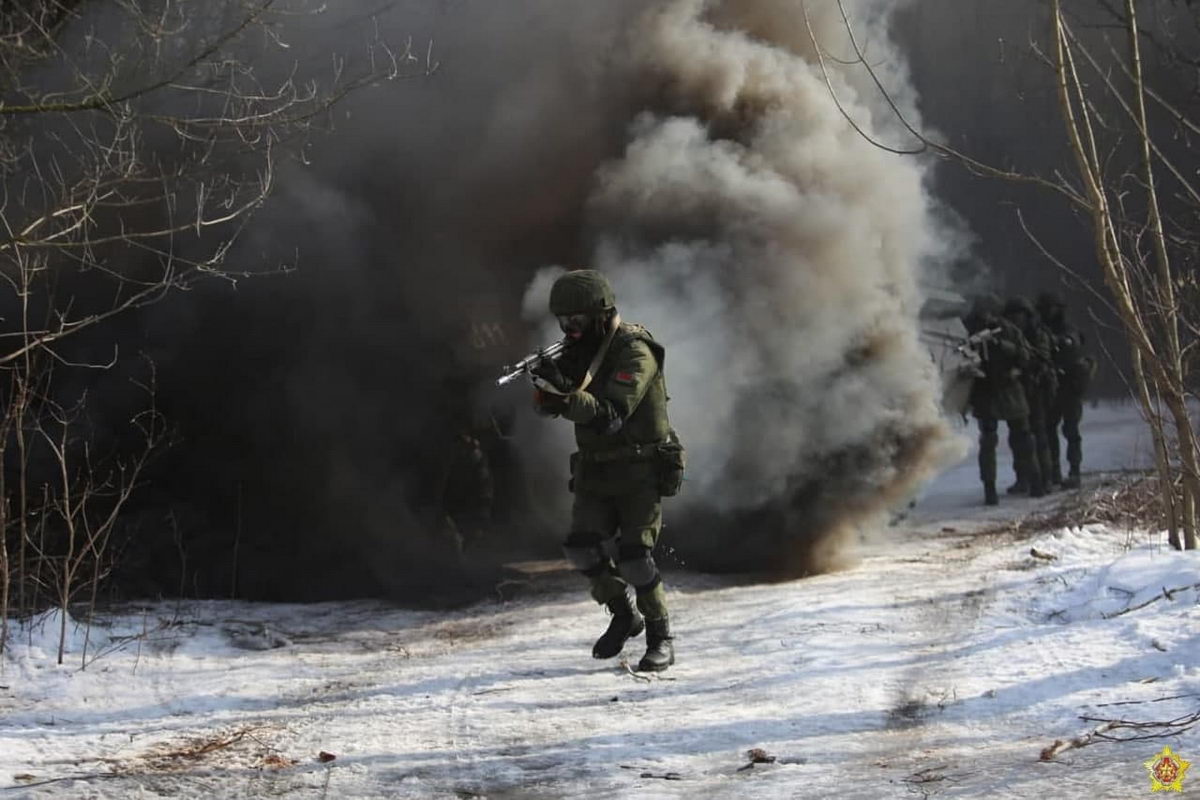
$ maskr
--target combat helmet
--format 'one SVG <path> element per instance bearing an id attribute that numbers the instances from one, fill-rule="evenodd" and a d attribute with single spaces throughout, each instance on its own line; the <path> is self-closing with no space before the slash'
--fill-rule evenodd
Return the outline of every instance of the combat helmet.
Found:
<path id="1" fill-rule="evenodd" d="M 971 313 L 982 318 L 997 317 L 1003 313 L 1003 305 L 998 295 L 991 293 L 986 293 L 976 297 L 972 306 Z"/>
<path id="2" fill-rule="evenodd" d="M 1065 303 L 1060 295 L 1051 291 L 1041 292 L 1037 299 L 1036 306 L 1039 313 L 1046 316 L 1055 309 L 1065 309 Z"/>
<path id="3" fill-rule="evenodd" d="M 552 286 L 549 299 L 550 313 L 560 317 L 581 314 L 598 314 L 615 307 L 615 295 L 607 278 L 597 270 L 585 269 L 568 272 L 557 279 Z"/>
<path id="4" fill-rule="evenodd" d="M 1003 305 L 998 295 L 988 293 L 976 297 L 967 313 L 961 320 L 969 333 L 974 333 L 994 324 L 1002 314 Z"/>
<path id="5" fill-rule="evenodd" d="M 1036 312 L 1034 306 L 1026 296 L 1013 296 L 1007 300 L 1004 306 L 1004 315 L 1010 318 L 1018 314 L 1025 314 L 1031 319 L 1036 317 Z"/>

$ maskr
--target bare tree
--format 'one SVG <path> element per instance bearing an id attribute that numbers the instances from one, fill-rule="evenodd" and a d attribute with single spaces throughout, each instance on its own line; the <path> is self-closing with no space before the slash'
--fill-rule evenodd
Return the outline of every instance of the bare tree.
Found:
<path id="1" fill-rule="evenodd" d="M 1073 171 L 1063 169 L 1049 176 L 992 166 L 921 133 L 904 118 L 864 55 L 843 7 L 843 20 L 856 65 L 866 70 L 918 145 L 901 148 L 873 142 L 897 153 L 913 153 L 928 149 L 955 160 L 980 175 L 1037 185 L 1057 193 L 1088 218 L 1106 293 L 1097 295 L 1119 320 L 1130 349 L 1136 397 L 1151 430 L 1169 539 L 1176 547 L 1194 549 L 1197 542 L 1197 505 L 1200 501 L 1200 453 L 1188 403 L 1196 398 L 1193 368 L 1200 339 L 1200 294 L 1197 290 L 1197 260 L 1200 255 L 1200 185 L 1195 182 L 1198 158 L 1191 142 L 1200 132 L 1198 92 L 1169 91 L 1181 69 L 1193 72 L 1200 61 L 1200 12 L 1188 0 L 1158 0 L 1152 5 L 1167 8 L 1169 19 L 1148 27 L 1141 22 L 1135 0 L 1095 0 L 1094 8 L 1105 14 L 1104 24 L 1089 24 L 1079 33 L 1059 0 L 1051 0 L 1047 8 L 1050 47 L 1033 46 L 1052 71 Z M 1161 57 L 1156 72 L 1168 86 L 1151 87 L 1146 72 L 1142 44 L 1148 41 Z M 823 70 L 826 66 L 822 46 L 813 39 Z M 1043 248 L 1064 270 L 1064 264 Z"/>
<path id="2" fill-rule="evenodd" d="M 1120 8 L 1103 3 L 1124 30 L 1123 48 L 1106 32 L 1094 43 L 1077 34 L 1058 0 L 1050 4 L 1053 45 L 1049 59 L 1054 68 L 1058 98 L 1085 208 L 1091 219 L 1096 254 L 1110 299 L 1130 345 L 1133 375 L 1143 413 L 1150 422 L 1170 541 L 1186 549 L 1196 548 L 1197 504 L 1200 499 L 1200 453 L 1187 402 L 1192 393 L 1190 368 L 1196 343 L 1197 307 L 1180 304 L 1180 289 L 1187 286 L 1186 274 L 1195 272 L 1186 257 L 1197 249 L 1194 221 L 1200 208 L 1200 192 L 1190 176 L 1195 174 L 1196 155 L 1189 146 L 1165 146 L 1179 126 L 1192 126 L 1188 113 L 1148 89 L 1141 42 L 1150 35 L 1141 28 L 1135 0 L 1125 0 Z M 1158 124 L 1146 106 L 1150 97 L 1167 113 L 1170 127 Z"/>
<path id="3" fill-rule="evenodd" d="M 89 505 L 120 509 L 151 449 L 162 441 L 156 415 L 147 410 L 144 448 L 105 467 L 91 458 L 89 439 L 75 434 L 86 414 L 87 372 L 112 368 L 122 357 L 114 344 L 103 350 L 103 323 L 212 277 L 233 281 L 288 266 L 232 263 L 233 245 L 272 191 L 280 157 L 299 152 L 309 137 L 328 128 L 329 110 L 348 93 L 382 80 L 430 74 L 435 68 L 431 46 L 422 59 L 369 33 L 361 53 L 319 53 L 318 67 L 290 56 L 287 21 L 324 10 L 306 0 L 27 0 L 0 0 L 0 367 L 9 378 L 0 391 L 0 627 L 2 652 L 14 593 L 17 613 L 31 612 L 44 566 L 54 560 L 59 587 L 54 594 L 65 612 L 79 570 L 91 570 L 93 593 L 103 571 L 104 548 L 116 519 L 90 517 Z"/>
<path id="4" fill-rule="evenodd" d="M 35 419 L 36 433 L 52 457 L 55 478 L 44 486 L 44 502 L 34 513 L 57 532 L 59 540 L 50 552 L 35 551 L 36 558 L 49 566 L 53 593 L 60 612 L 58 663 L 63 664 L 69 608 L 80 589 L 88 591 L 87 632 L 90 636 L 99 586 L 110 570 L 110 549 L 120 514 L 138 484 L 145 466 L 161 446 L 166 435 L 166 426 L 155 406 L 153 381 L 143 386 L 149 398 L 147 408 L 136 415 L 131 423 L 141 439 L 135 446 L 123 441 L 119 450 L 106 454 L 96 453 L 89 431 L 87 395 L 69 410 L 49 400 L 45 412 Z M 87 663 L 87 635 L 81 657 Z"/>

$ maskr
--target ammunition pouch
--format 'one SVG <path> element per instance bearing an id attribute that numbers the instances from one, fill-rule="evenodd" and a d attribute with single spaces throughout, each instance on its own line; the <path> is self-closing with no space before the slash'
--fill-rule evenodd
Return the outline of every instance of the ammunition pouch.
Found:
<path id="1" fill-rule="evenodd" d="M 663 497 L 673 497 L 681 490 L 686 464 L 686 450 L 680 442 L 676 433 L 672 429 L 667 441 L 656 445 L 656 467 L 659 495 Z"/>

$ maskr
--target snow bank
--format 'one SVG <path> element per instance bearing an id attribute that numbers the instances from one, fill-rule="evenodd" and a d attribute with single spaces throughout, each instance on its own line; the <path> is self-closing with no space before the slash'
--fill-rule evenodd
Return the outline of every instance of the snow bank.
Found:
<path id="1" fill-rule="evenodd" d="M 846 570 L 790 583 L 747 585 L 714 576 L 671 574 L 669 582 L 679 661 L 660 677 L 635 676 L 614 662 L 591 660 L 590 645 L 607 620 L 579 587 L 564 593 L 552 589 L 447 613 L 401 611 L 377 602 L 281 605 L 212 601 L 149 605 L 106 620 L 89 642 L 104 654 L 80 672 L 81 625 L 69 621 L 71 661 L 56 666 L 56 615 L 16 633 L 0 684 L 0 789 L 18 797 L 262 797 L 431 798 L 486 797 L 692 798 L 902 797 L 1127 798 L 1149 791 L 1143 763 L 1161 749 L 1162 741 L 1105 742 L 1065 751 L 1048 764 L 1038 759 L 1047 746 L 1081 737 L 1109 717 L 1145 721 L 1182 719 L 1200 709 L 1200 556 L 1167 549 L 1161 536 L 1091 525 L 1028 537 L 1021 533 L 1021 517 L 1057 501 L 1006 497 L 997 509 L 980 507 L 974 464 L 965 464 L 928 493 L 953 515 L 926 509 L 865 542 L 860 563 Z M 1140 420 L 1096 412 L 1094 434 L 1088 463 L 1116 463 L 1135 454 Z M 1200 758 L 1199 726 L 1170 739 L 1171 748 L 1190 760 Z M 777 760 L 757 763 L 747 754 L 756 747 Z M 641 639 L 626 654 L 640 656 Z"/>
<path id="2" fill-rule="evenodd" d="M 56 661 L 61 637 L 64 645 L 64 657 L 82 652 L 88 637 L 87 626 L 56 607 L 26 620 L 10 619 L 8 624 L 9 640 L 6 650 L 6 659 L 21 662 L 35 662 Z M 92 630 L 90 644 L 95 645 L 98 631 Z"/>
<path id="3" fill-rule="evenodd" d="M 1087 526 L 1077 529 L 1065 529 L 1034 540 L 1031 548 L 1044 556 L 1055 556 L 1043 572 L 1043 583 L 1048 591 L 1035 598 L 1031 611 L 1045 619 L 1066 622 L 1111 618 L 1130 613 L 1152 614 L 1160 610 L 1149 607 L 1157 602 L 1176 609 L 1196 605 L 1200 598 L 1200 559 L 1196 551 L 1180 552 L 1163 545 L 1165 535 L 1137 535 L 1140 542 L 1134 540 L 1133 535 L 1101 526 Z"/>

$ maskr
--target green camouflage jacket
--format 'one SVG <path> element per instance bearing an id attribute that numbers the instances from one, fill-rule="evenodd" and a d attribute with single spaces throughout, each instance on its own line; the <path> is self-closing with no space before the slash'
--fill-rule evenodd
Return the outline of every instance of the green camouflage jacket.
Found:
<path id="1" fill-rule="evenodd" d="M 667 441 L 671 433 L 667 410 L 667 392 L 663 370 L 664 350 L 642 326 L 622 323 L 618 329 L 590 385 L 569 395 L 562 416 L 575 423 L 575 435 L 579 451 L 572 470 L 576 491 L 619 493 L 656 485 L 655 445 Z M 594 348 L 569 347 L 558 362 L 565 377 L 578 384 L 595 356 Z"/>
<path id="2" fill-rule="evenodd" d="M 1022 383 L 1022 376 L 1031 359 L 1030 346 L 1019 329 L 1005 318 L 990 324 L 1000 328 L 1000 332 L 988 342 L 982 353 L 981 369 L 985 375 L 976 379 L 970 395 L 970 405 L 975 416 L 980 417 L 1010 420 L 1028 416 L 1029 409 Z"/>

